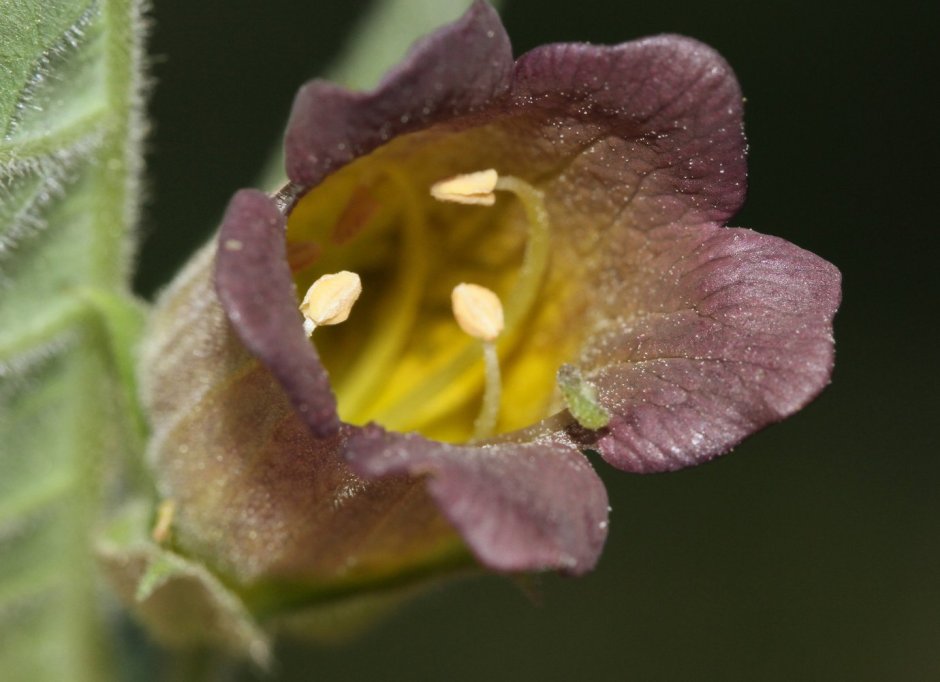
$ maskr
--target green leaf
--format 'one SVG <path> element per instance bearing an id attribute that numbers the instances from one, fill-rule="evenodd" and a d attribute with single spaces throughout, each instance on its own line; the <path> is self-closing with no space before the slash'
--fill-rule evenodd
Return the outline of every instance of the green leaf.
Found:
<path id="1" fill-rule="evenodd" d="M 127 280 L 134 244 L 130 227 L 136 219 L 140 126 L 139 120 L 141 4 L 138 0 L 0 0 L 0 667 L 6 680 L 101 680 L 109 678 L 108 636 L 97 588 L 91 539 L 106 497 L 115 495 L 114 484 L 138 458 L 145 427 L 136 406 L 131 349 L 140 327 L 142 308 L 128 292 Z"/>

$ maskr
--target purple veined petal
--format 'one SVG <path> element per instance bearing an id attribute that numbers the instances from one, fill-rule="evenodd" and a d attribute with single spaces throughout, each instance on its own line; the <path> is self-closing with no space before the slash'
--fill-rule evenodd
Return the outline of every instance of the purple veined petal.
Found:
<path id="1" fill-rule="evenodd" d="M 373 425 L 360 430 L 348 440 L 346 457 L 355 471 L 366 478 L 394 475 L 427 476 L 428 491 L 482 564 L 493 570 L 512 572 L 556 569 L 576 576 L 594 568 L 607 534 L 608 500 L 604 486 L 585 457 L 572 447 L 553 443 L 507 443 L 462 446 L 435 442 L 414 434 L 393 434 Z"/>
<path id="2" fill-rule="evenodd" d="M 614 330 L 594 340 L 584 362 L 596 367 L 594 381 L 604 404 L 614 415 L 608 427 L 600 433 L 595 445 L 605 459 L 622 470 L 643 473 L 672 470 L 700 463 L 727 451 L 745 437 L 796 412 L 814 398 L 828 383 L 833 363 L 832 319 L 840 300 L 840 273 L 824 260 L 785 241 L 743 229 L 705 226 L 695 229 L 664 226 L 649 233 L 647 265 L 638 271 L 637 291 L 644 291 L 637 313 Z"/>
<path id="3" fill-rule="evenodd" d="M 302 87 L 295 99 L 285 139 L 287 174 L 294 185 L 307 188 L 320 182 L 326 175 L 356 158 L 370 152 L 391 138 L 435 123 L 479 110 L 508 90 L 513 62 L 509 40 L 495 10 L 482 0 L 477 0 L 461 18 L 417 42 L 402 63 L 390 71 L 373 92 L 354 92 L 325 81 L 315 80 Z"/>
<path id="4" fill-rule="evenodd" d="M 621 219 L 629 219 L 632 227 L 644 229 L 663 224 L 697 225 L 706 222 L 723 222 L 735 214 L 743 202 L 746 185 L 746 145 L 742 126 L 743 100 L 735 75 L 723 58 L 710 47 L 684 36 L 665 35 L 609 46 L 582 44 L 558 44 L 539 47 L 518 58 L 511 96 L 516 107 L 544 110 L 554 128 L 545 132 L 558 145 L 559 130 L 569 136 L 578 125 L 595 128 L 593 149 L 583 144 L 582 174 L 608 191 L 598 213 L 616 212 Z"/>
<path id="5" fill-rule="evenodd" d="M 217 293 L 232 325 L 249 350 L 270 369 L 316 436 L 327 437 L 337 432 L 340 424 L 329 379 L 303 329 L 297 307 L 295 287 L 287 262 L 284 238 L 285 219 L 271 198 L 258 190 L 242 190 L 233 197 L 220 228 L 215 276 Z"/>

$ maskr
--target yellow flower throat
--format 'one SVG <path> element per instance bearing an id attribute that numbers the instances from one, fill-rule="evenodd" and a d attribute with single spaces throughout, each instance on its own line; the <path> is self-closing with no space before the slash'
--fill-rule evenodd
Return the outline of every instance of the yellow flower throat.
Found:
<path id="1" fill-rule="evenodd" d="M 355 425 L 373 421 L 395 431 L 417 431 L 436 440 L 463 442 L 529 426 L 564 406 L 554 382 L 557 368 L 572 355 L 579 338 L 565 328 L 562 302 L 567 292 L 563 277 L 551 277 L 551 228 L 542 193 L 526 181 L 490 170 L 454 178 L 456 199 L 437 169 L 422 170 L 416 163 L 403 164 L 381 150 L 336 172 L 300 200 L 287 221 L 288 258 L 301 293 L 321 276 L 347 270 L 361 276 L 361 297 L 343 324 L 318 328 L 312 338 L 332 380 L 341 419 Z M 455 320 L 450 297 L 456 285 L 468 281 L 495 292 L 505 308 L 505 327 L 494 341 L 483 341 L 467 336 Z"/>

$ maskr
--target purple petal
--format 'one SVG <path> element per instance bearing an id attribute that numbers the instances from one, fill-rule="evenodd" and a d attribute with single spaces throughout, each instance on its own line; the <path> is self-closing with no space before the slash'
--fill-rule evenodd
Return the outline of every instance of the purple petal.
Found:
<path id="1" fill-rule="evenodd" d="M 271 370 L 316 436 L 326 437 L 336 433 L 339 428 L 336 404 L 327 376 L 314 348 L 303 332 L 301 318 L 298 312 L 296 290 L 287 262 L 284 236 L 285 219 L 270 197 L 257 190 L 242 190 L 234 196 L 224 216 L 219 235 L 215 277 L 217 294 L 232 325 L 247 348 Z"/>
<path id="2" fill-rule="evenodd" d="M 416 434 L 392 434 L 376 426 L 366 427 L 349 439 L 346 456 L 355 471 L 366 478 L 394 475 L 427 476 L 429 493 L 483 565 L 495 570 L 513 572 L 555 569 L 580 575 L 594 567 L 607 533 L 608 502 L 605 488 L 584 456 L 572 447 L 547 443 L 508 443 L 474 446 L 459 446 L 430 441 Z"/>
<path id="3" fill-rule="evenodd" d="M 286 161 L 288 176 L 297 186 L 310 187 L 320 182 L 326 175 L 352 160 L 370 152 L 391 138 L 447 118 L 452 118 L 476 111 L 507 90 L 513 63 L 509 40 L 495 10 L 485 2 L 478 0 L 460 19 L 417 42 L 403 62 L 385 76 L 375 91 L 364 93 L 352 92 L 326 81 L 312 81 L 301 88 L 295 99 L 286 135 Z"/>
<path id="4" fill-rule="evenodd" d="M 604 403 L 615 415 L 596 445 L 605 459 L 617 467 L 632 472 L 666 471 L 700 463 L 728 450 L 746 436 L 797 411 L 815 397 L 829 381 L 833 362 L 832 319 L 840 299 L 840 275 L 836 268 L 820 258 L 785 241 L 742 229 L 703 227 L 698 230 L 668 227 L 651 231 L 646 265 L 638 270 L 636 290 L 643 293 L 637 313 L 613 331 L 594 339 L 585 358 L 597 368 L 595 382 Z"/>
<path id="5" fill-rule="evenodd" d="M 542 134 L 551 138 L 557 147 L 574 138 L 579 139 L 577 153 L 584 155 L 581 180 L 586 194 L 592 185 L 602 184 L 608 192 L 603 203 L 615 211 L 628 214 L 635 229 L 666 223 L 691 225 L 728 220 L 740 207 L 744 197 L 746 176 L 745 142 L 742 125 L 742 95 L 732 70 L 720 55 L 704 44 L 682 36 L 666 35 L 629 42 L 611 47 L 582 44 L 559 44 L 540 47 L 522 56 L 516 64 L 512 95 L 515 106 L 543 112 L 546 125 Z"/>
<path id="6" fill-rule="evenodd" d="M 356 580 L 379 581 L 451 562 L 467 561 L 454 529 L 440 513 L 420 481 L 399 476 L 366 482 L 352 472 L 343 457 L 344 441 L 354 427 L 344 426 L 331 438 L 314 438 L 305 417 L 287 397 L 280 382 L 253 356 L 236 335 L 216 297 L 212 279 L 215 250 L 205 250 L 194 259 L 158 300 L 142 348 L 141 396 L 154 428 L 147 453 L 161 495 L 176 502 L 172 535 L 175 549 L 208 565 L 234 587 L 290 584 L 289 593 L 304 585 L 318 588 Z M 245 216 L 250 197 L 240 197 L 231 211 Z"/>

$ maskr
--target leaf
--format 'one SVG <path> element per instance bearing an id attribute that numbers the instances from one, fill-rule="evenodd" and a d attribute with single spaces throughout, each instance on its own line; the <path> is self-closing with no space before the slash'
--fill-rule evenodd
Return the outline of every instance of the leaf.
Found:
<path id="1" fill-rule="evenodd" d="M 0 4 L 0 668 L 5 679 L 56 680 L 107 680 L 110 662 L 89 540 L 110 483 L 138 454 L 144 425 L 135 404 L 131 352 L 141 321 L 141 306 L 128 294 L 127 277 L 133 249 L 132 226 L 136 212 L 139 122 L 141 3 L 137 0 L 3 0 Z"/>

